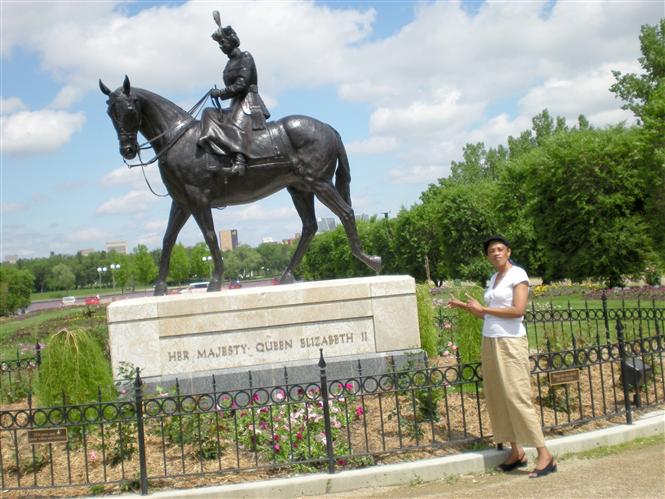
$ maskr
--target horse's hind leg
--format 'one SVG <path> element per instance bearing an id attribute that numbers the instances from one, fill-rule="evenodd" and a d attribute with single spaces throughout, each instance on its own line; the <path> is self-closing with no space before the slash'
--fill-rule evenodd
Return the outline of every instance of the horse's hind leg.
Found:
<path id="1" fill-rule="evenodd" d="M 381 256 L 376 256 L 368 255 L 363 251 L 359 236 L 357 231 L 353 209 L 347 204 L 339 193 L 330 182 L 320 181 L 314 185 L 314 191 L 318 199 L 338 216 L 343 225 L 352 250 L 353 255 L 368 266 L 378 274 L 381 269 Z"/>
<path id="2" fill-rule="evenodd" d="M 209 292 L 221 290 L 223 267 L 222 255 L 214 229 L 214 223 L 210 207 L 200 207 L 193 211 L 192 213 L 203 235 L 211 254 L 214 267 L 211 280 L 208 285 L 207 291 Z"/>
<path id="3" fill-rule="evenodd" d="M 296 209 L 302 221 L 302 230 L 300 238 L 295 251 L 286 269 L 280 278 L 280 283 L 292 283 L 294 280 L 293 272 L 300 262 L 318 228 L 315 216 L 314 195 L 313 193 L 300 190 L 290 186 L 287 190 L 291 196 Z"/>
<path id="4" fill-rule="evenodd" d="M 165 295 L 167 290 L 166 279 L 168 274 L 170 257 L 174 245 L 177 239 L 178 234 L 190 216 L 190 212 L 172 201 L 171 209 L 168 224 L 164 236 L 158 276 L 155 286 L 154 291 L 155 296 Z"/>

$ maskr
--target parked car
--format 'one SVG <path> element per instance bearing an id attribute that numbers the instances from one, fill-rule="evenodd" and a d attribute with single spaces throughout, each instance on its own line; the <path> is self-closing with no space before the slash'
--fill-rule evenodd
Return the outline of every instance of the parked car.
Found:
<path id="1" fill-rule="evenodd" d="M 242 288 L 242 284 L 237 280 L 233 281 L 231 281 L 230 285 L 229 283 L 228 289 L 237 289 Z"/>
<path id="2" fill-rule="evenodd" d="M 179 293 L 183 294 L 187 293 L 191 293 L 206 292 L 209 282 L 196 282 L 188 285 L 187 287 L 180 290 Z"/>
<path id="3" fill-rule="evenodd" d="M 74 305 L 76 302 L 76 297 L 74 296 L 66 296 L 62 298 L 62 306 L 67 306 Z"/>
<path id="4" fill-rule="evenodd" d="M 85 299 L 85 305 L 98 305 L 100 304 L 100 300 L 99 296 L 92 296 L 94 297 L 89 297 Z"/>

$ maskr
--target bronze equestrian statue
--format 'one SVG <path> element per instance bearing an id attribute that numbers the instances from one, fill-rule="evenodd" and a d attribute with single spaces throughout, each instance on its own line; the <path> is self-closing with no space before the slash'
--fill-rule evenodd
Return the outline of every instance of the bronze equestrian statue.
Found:
<path id="1" fill-rule="evenodd" d="M 108 113 L 117 132 L 121 154 L 125 160 L 133 159 L 140 151 L 136 133 L 141 132 L 155 152 L 162 180 L 172 200 L 168 225 L 164 236 L 158 277 L 154 289 L 154 295 L 167 294 L 166 280 L 171 253 L 179 232 L 191 215 L 196 220 L 213 258 L 214 268 L 208 291 L 220 291 L 222 283 L 223 262 L 213 223 L 212 208 L 249 203 L 286 188 L 302 221 L 302 234 L 292 258 L 280 279 L 281 283 L 293 282 L 293 272 L 301 260 L 317 229 L 314 200 L 315 196 L 339 218 L 343 225 L 354 256 L 379 274 L 382 258 L 364 253 L 359 239 L 350 197 L 350 171 L 347 155 L 339 133 L 329 125 L 310 117 L 294 115 L 263 124 L 260 113 L 265 117 L 267 112 L 254 88 L 256 78 L 243 79 L 243 91 L 236 94 L 233 88 L 239 79 L 232 65 L 231 54 L 225 75 L 226 88 L 214 94 L 231 100 L 231 108 L 215 114 L 212 109 L 205 114 L 203 123 L 170 101 L 149 91 L 132 87 L 127 76 L 119 89 L 112 91 L 99 80 L 100 89 L 108 98 Z M 218 22 L 220 45 L 230 32 Z M 213 143 L 221 147 L 213 155 L 205 148 Z M 223 134 L 212 137 L 210 131 L 219 125 Z M 216 140 L 220 137 L 238 139 L 234 144 Z M 229 132 L 234 126 L 238 132 Z"/>

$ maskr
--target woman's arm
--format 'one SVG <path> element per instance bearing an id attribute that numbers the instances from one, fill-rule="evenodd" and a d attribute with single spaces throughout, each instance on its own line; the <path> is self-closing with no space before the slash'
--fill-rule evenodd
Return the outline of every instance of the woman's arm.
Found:
<path id="1" fill-rule="evenodd" d="M 482 319 L 484 316 L 484 312 L 478 312 L 477 310 L 470 307 L 469 302 L 464 302 L 455 298 L 452 294 L 451 297 L 447 305 L 449 309 L 450 308 L 459 308 L 464 310 L 472 314 L 477 317 Z"/>
<path id="2" fill-rule="evenodd" d="M 485 314 L 490 314 L 497 317 L 510 319 L 524 316 L 528 299 L 528 286 L 527 282 L 522 282 L 515 285 L 513 289 L 513 298 L 511 306 L 502 308 L 482 306 L 476 299 L 467 294 L 468 300 L 466 304 L 469 311 L 478 317 L 484 317 Z"/>

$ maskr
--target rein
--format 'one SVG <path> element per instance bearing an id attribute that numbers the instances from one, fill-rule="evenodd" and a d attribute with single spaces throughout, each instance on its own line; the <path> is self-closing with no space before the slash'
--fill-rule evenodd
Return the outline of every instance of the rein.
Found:
<path id="1" fill-rule="evenodd" d="M 176 143 L 193 123 L 204 104 L 210 95 L 211 91 L 208 91 L 187 113 L 192 117 L 184 122 L 179 123 L 174 129 L 169 129 L 139 145 L 138 151 L 139 163 L 130 164 L 123 157 L 123 161 L 130 169 L 138 166 L 145 167 L 155 162 Z M 175 136 L 168 142 L 164 148 L 151 159 L 145 162 L 141 159 L 140 151 L 152 147 L 152 142 L 170 133 L 175 133 Z"/>
<path id="2" fill-rule="evenodd" d="M 150 191 L 157 197 L 167 197 L 169 193 L 161 194 L 155 192 L 150 183 L 145 172 L 145 167 L 155 162 L 179 140 L 194 122 L 197 115 L 210 95 L 211 91 L 209 91 L 187 112 L 191 116 L 186 122 L 181 122 L 172 129 L 169 129 L 139 145 L 138 152 L 139 163 L 130 164 L 123 157 L 123 161 L 130 169 L 136 167 L 140 166 L 145 181 Z M 158 139 L 171 132 L 175 134 L 172 138 L 161 151 L 148 161 L 144 162 L 141 157 L 141 150 L 150 149 L 152 141 Z"/>

